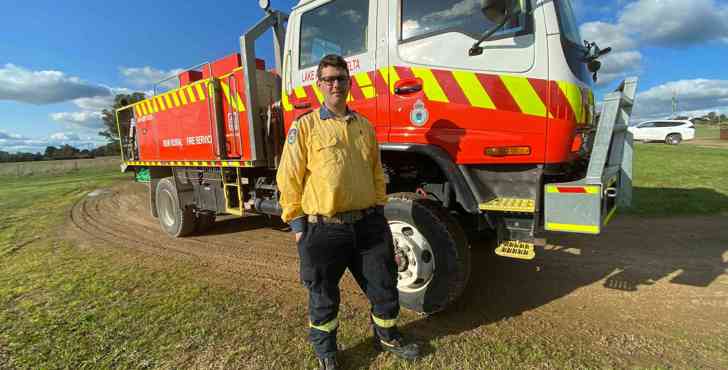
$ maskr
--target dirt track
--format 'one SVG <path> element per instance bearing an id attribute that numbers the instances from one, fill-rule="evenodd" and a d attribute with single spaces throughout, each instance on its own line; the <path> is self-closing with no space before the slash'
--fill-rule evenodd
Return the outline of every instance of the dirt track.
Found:
<path id="1" fill-rule="evenodd" d="M 547 247 L 538 251 L 535 261 L 525 262 L 493 257 L 488 240 L 473 246 L 473 275 L 464 297 L 452 309 L 428 319 L 416 320 L 405 329 L 423 338 L 436 338 L 453 335 L 476 337 L 488 330 L 526 332 L 550 338 L 573 337 L 578 346 L 597 346 L 615 356 L 614 365 L 620 367 L 643 363 L 640 358 L 685 367 L 728 368 L 728 351 L 716 358 L 715 353 L 728 347 L 728 215 L 704 217 L 648 219 L 619 216 L 602 236 L 549 235 Z M 160 261 L 171 259 L 198 264 L 215 272 L 221 281 L 228 280 L 259 292 L 291 292 L 291 300 L 299 304 L 304 293 L 298 281 L 297 254 L 291 236 L 280 229 L 281 225 L 260 216 L 219 221 L 209 234 L 173 240 L 162 233 L 156 219 L 150 217 L 145 184 L 125 183 L 110 189 L 96 192 L 76 204 L 68 216 L 73 227 L 68 228 L 67 237 L 88 247 L 101 246 L 124 249 L 141 256 L 155 256 Z M 343 286 L 351 304 L 366 311 L 366 301 L 348 277 Z"/>

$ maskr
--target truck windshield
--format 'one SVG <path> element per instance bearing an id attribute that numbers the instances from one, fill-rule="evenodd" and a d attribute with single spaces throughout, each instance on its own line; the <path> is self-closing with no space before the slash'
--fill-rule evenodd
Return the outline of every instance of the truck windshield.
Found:
<path id="1" fill-rule="evenodd" d="M 496 24 L 488 20 L 483 14 L 480 8 L 480 0 L 402 0 L 401 39 L 405 41 L 410 39 L 430 36 L 441 33 L 456 32 L 467 35 L 477 40 L 485 30 L 492 27 Z M 524 12 L 520 12 L 518 16 L 514 17 L 513 21 L 505 25 L 494 37 L 515 33 L 524 29 L 525 17 Z M 520 4 L 521 0 L 514 3 Z"/>
<path id="2" fill-rule="evenodd" d="M 582 40 L 570 0 L 559 0 L 555 2 L 558 6 L 558 11 L 560 18 L 560 25 L 562 34 L 568 41 L 581 46 L 582 44 Z"/>

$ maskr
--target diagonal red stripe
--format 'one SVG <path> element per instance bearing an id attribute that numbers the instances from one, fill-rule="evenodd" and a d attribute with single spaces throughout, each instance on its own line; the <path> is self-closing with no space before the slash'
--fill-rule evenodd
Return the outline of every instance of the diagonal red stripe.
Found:
<path id="1" fill-rule="evenodd" d="M 566 120 L 575 120 L 576 118 L 575 113 L 569 102 L 567 98 L 559 87 L 557 81 L 550 81 L 551 101 L 551 111 L 555 118 Z"/>
<path id="2" fill-rule="evenodd" d="M 433 69 L 432 71 L 434 75 L 447 97 L 450 102 L 457 104 L 470 105 L 469 101 L 454 77 L 451 71 L 441 70 L 437 70 Z"/>
<path id="3" fill-rule="evenodd" d="M 399 66 L 395 66 L 395 69 L 400 80 L 403 79 L 412 79 L 416 78 L 414 74 L 412 72 L 410 68 L 406 67 Z"/>
<path id="4" fill-rule="evenodd" d="M 528 81 L 532 87 L 546 107 L 548 107 L 550 112 L 553 117 L 558 117 L 557 111 L 553 109 L 555 108 L 549 103 L 553 101 L 550 99 L 549 84 L 548 80 L 539 79 L 535 79 L 527 78 Z"/>
<path id="5" fill-rule="evenodd" d="M 518 112 L 522 111 L 508 91 L 503 83 L 497 75 L 477 74 L 478 79 L 490 97 L 497 109 Z"/>
<path id="6" fill-rule="evenodd" d="M 389 90 L 387 82 L 384 79 L 379 71 L 380 70 L 375 70 L 368 72 L 370 79 L 374 84 L 378 96 L 384 96 L 389 94 Z"/>
<path id="7" fill-rule="evenodd" d="M 308 85 L 303 87 L 306 92 L 308 101 L 311 103 L 311 107 L 315 109 L 316 108 L 320 107 L 320 104 L 312 86 L 313 85 Z"/>
<path id="8" fill-rule="evenodd" d="M 363 100 L 364 100 L 364 96 L 363 92 L 355 78 L 351 77 L 351 94 L 354 101 Z"/>

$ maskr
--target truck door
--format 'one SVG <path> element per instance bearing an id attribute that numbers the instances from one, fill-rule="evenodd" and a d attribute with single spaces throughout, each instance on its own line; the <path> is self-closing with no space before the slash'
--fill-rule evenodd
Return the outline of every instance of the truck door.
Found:
<path id="1" fill-rule="evenodd" d="M 323 102 L 323 95 L 316 85 L 316 71 L 320 59 L 327 54 L 339 54 L 347 60 L 352 80 L 352 87 L 348 103 L 351 108 L 368 118 L 378 129 L 386 127 L 386 123 L 377 119 L 377 101 L 375 72 L 376 42 L 377 27 L 371 25 L 376 25 L 378 0 L 334 0 L 332 1 L 315 1 L 305 5 L 295 11 L 290 20 L 289 32 L 294 31 L 293 45 L 289 50 L 290 75 L 287 79 L 286 89 L 290 92 L 290 100 L 296 116 L 306 111 L 320 107 Z"/>
<path id="2" fill-rule="evenodd" d="M 389 115 L 391 124 L 389 141 L 430 144 L 437 145 L 449 152 L 457 162 L 483 163 L 485 146 L 522 145 L 545 135 L 535 133 L 545 130 L 545 106 L 521 104 L 511 93 L 529 84 L 526 78 L 547 78 L 547 67 L 535 64 L 536 44 L 531 16 L 524 11 L 488 41 L 481 44 L 484 48 L 483 55 L 469 56 L 468 51 L 483 32 L 494 25 L 481 12 L 479 1 L 446 0 L 398 0 L 389 2 L 388 68 L 385 73 L 390 90 Z M 524 107 L 532 111 L 523 119 Z M 538 123 L 528 117 L 541 117 Z M 529 94 L 523 100 L 531 99 Z"/>

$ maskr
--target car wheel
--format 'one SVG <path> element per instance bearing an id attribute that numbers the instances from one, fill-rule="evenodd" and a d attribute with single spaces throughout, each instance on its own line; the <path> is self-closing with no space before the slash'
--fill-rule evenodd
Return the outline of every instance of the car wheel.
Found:
<path id="1" fill-rule="evenodd" d="M 682 137 L 680 134 L 675 133 L 667 135 L 665 142 L 665 143 L 669 145 L 677 145 L 682 141 Z"/>

